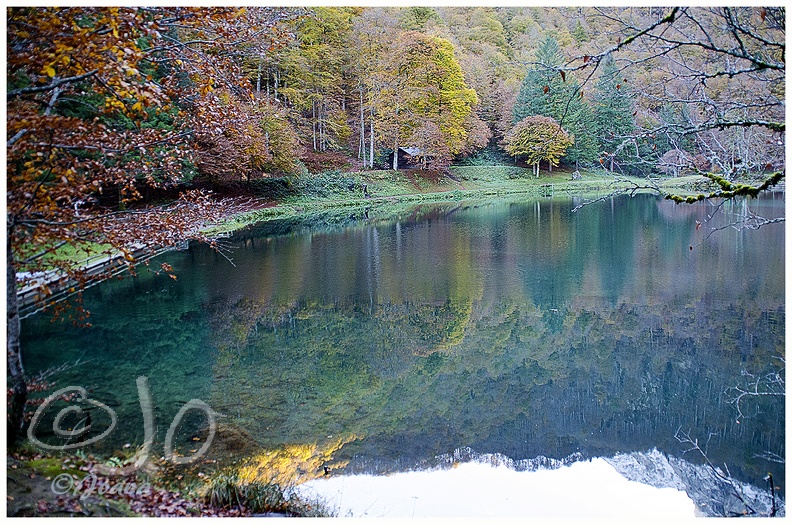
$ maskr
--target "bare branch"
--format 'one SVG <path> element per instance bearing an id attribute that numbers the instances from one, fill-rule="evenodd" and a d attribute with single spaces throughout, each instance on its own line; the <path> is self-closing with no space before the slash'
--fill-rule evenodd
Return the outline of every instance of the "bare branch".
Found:
<path id="1" fill-rule="evenodd" d="M 70 77 L 60 79 L 44 86 L 28 87 L 16 89 L 8 91 L 7 96 L 9 98 L 15 97 L 27 94 L 39 93 L 53 90 L 65 84 L 79 81 L 95 75 L 99 72 L 97 68 L 86 73 Z"/>
<path id="2" fill-rule="evenodd" d="M 744 384 L 728 388 L 725 392 L 732 397 L 727 401 L 734 405 L 737 411 L 737 419 L 738 423 L 744 416 L 742 409 L 742 402 L 748 398 L 769 397 L 785 397 L 785 380 L 783 375 L 784 369 L 782 369 L 758 376 L 743 370 L 741 374 L 747 379 Z"/>
<path id="3" fill-rule="evenodd" d="M 28 129 L 24 128 L 17 132 L 12 138 L 7 141 L 7 147 L 10 147 L 20 139 L 27 133 Z"/>
<path id="4" fill-rule="evenodd" d="M 691 452 L 695 452 L 701 456 L 717 480 L 727 485 L 730 489 L 733 496 L 746 508 L 746 512 L 751 515 L 757 515 L 758 513 L 746 499 L 747 498 L 740 487 L 734 480 L 728 470 L 728 466 L 724 465 L 725 473 L 719 468 L 712 463 L 705 449 L 702 449 L 699 444 L 698 439 L 691 436 L 690 431 L 683 432 L 680 426 L 677 430 L 674 436 L 676 440 L 687 447 L 683 454 Z M 740 516 L 746 513 L 731 513 L 723 516 Z M 708 441 L 712 435 L 711 433 L 708 437 Z"/>

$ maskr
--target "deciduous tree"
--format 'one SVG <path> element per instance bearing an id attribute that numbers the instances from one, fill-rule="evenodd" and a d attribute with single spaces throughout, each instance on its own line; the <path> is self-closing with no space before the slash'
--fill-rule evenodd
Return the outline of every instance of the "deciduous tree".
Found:
<path id="1" fill-rule="evenodd" d="M 425 36 L 419 33 L 410 32 L 402 34 L 401 40 L 391 47 L 375 83 L 380 86 L 375 103 L 378 120 L 384 123 L 379 130 L 381 139 L 392 144 L 395 153 L 401 145 L 411 146 L 410 139 L 418 128 L 429 122 L 436 125 L 443 137 L 449 153 L 455 155 L 482 142 L 480 138 L 470 142 L 469 133 L 477 118 L 472 110 L 479 101 L 475 91 L 466 86 L 462 70 L 455 58 L 453 45 L 447 40 Z M 394 155 L 394 169 L 396 169 L 398 155 Z"/>
<path id="2" fill-rule="evenodd" d="M 210 94 L 218 88 L 243 95 L 243 80 L 235 63 L 236 48 L 254 35 L 263 33 L 280 15 L 278 10 L 262 10 L 258 26 L 250 23 L 248 11 L 228 8 L 8 8 L 7 13 L 8 34 L 7 97 L 7 354 L 13 397 L 9 417 L 9 436 L 13 441 L 21 430 L 27 389 L 19 342 L 20 324 L 17 300 L 18 285 L 37 287 L 41 301 L 46 301 L 56 283 L 71 282 L 75 290 L 104 272 L 88 273 L 70 263 L 51 258 L 51 254 L 66 244 L 85 250 L 102 246 L 108 256 L 116 256 L 132 270 L 138 258 L 190 238 L 208 241 L 200 227 L 219 219 L 231 206 L 199 192 L 184 193 L 179 200 L 165 207 L 132 207 L 142 198 L 145 187 L 170 186 L 190 175 L 196 162 L 191 142 L 194 122 L 224 128 L 224 116 Z"/>
<path id="3" fill-rule="evenodd" d="M 406 142 L 419 151 L 414 158 L 420 165 L 422 169 L 432 168 L 435 169 L 443 169 L 447 168 L 451 161 L 452 155 L 442 132 L 437 124 L 429 120 L 425 120 L 418 127 L 414 129 L 413 133 Z"/>
<path id="4" fill-rule="evenodd" d="M 568 161 L 576 163 L 591 163 L 596 157 L 596 128 L 592 109 L 583 98 L 581 88 L 576 79 L 562 70 L 566 59 L 554 37 L 547 35 L 537 50 L 536 63 L 526 74 L 514 107 L 514 121 L 518 122 L 527 116 L 547 116 L 553 118 L 562 126 L 575 136 L 575 144 L 567 150 L 566 156 Z"/>
<path id="5" fill-rule="evenodd" d="M 283 54 L 279 69 L 283 72 L 281 93 L 301 117 L 303 133 L 310 141 L 311 147 L 315 152 L 343 148 L 350 134 L 345 109 L 346 99 L 344 76 L 345 52 L 354 16 L 360 12 L 360 8 L 315 7 L 309 16 L 302 17 L 293 23 L 295 39 Z"/>
<path id="6" fill-rule="evenodd" d="M 505 149 L 512 156 L 524 158 L 526 163 L 533 166 L 535 175 L 539 177 L 539 165 L 541 161 L 546 161 L 550 166 L 557 165 L 560 159 L 574 142 L 573 138 L 552 118 L 543 116 L 529 116 L 518 122 L 505 138 Z"/>

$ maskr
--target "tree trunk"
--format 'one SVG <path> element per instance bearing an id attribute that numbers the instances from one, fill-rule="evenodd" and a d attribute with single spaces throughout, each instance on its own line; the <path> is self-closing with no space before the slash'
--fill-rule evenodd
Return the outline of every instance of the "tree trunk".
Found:
<path id="1" fill-rule="evenodd" d="M 322 151 L 327 151 L 328 147 L 329 140 L 328 135 L 328 124 L 327 126 L 328 118 L 328 109 L 326 103 L 323 102 L 322 106 L 321 115 L 322 137 Z"/>
<path id="2" fill-rule="evenodd" d="M 15 263 L 13 253 L 10 244 L 10 233 L 9 231 L 7 251 L 7 357 L 8 373 L 10 377 L 12 391 L 11 404 L 8 409 L 7 428 L 8 445 L 10 445 L 22 439 L 24 434 L 24 410 L 28 392 L 22 362 L 20 346 L 20 340 L 21 324 L 19 314 L 17 298 Z"/>
<path id="3" fill-rule="evenodd" d="M 366 155 L 365 132 L 364 105 L 363 90 L 362 85 L 359 90 L 360 96 L 360 130 L 359 153 L 359 159 L 362 159 L 364 167 L 366 164 Z"/>
<path id="4" fill-rule="evenodd" d="M 317 131 L 318 138 L 317 141 L 317 147 L 320 152 L 322 149 L 323 140 L 322 119 L 322 108 L 321 104 L 317 103 L 316 119 Z"/>
<path id="5" fill-rule="evenodd" d="M 374 170 L 374 139 L 375 141 L 374 134 L 374 111 L 371 107 L 370 116 L 370 153 L 369 157 L 370 163 L 370 168 Z"/>
<path id="6" fill-rule="evenodd" d="M 258 95 L 261 91 L 262 66 L 262 64 L 261 60 L 258 65 L 257 72 L 256 92 Z"/>
<path id="7" fill-rule="evenodd" d="M 321 151 L 327 151 L 327 108 L 325 103 L 323 102 L 320 107 L 320 118 L 321 140 Z"/>
<path id="8" fill-rule="evenodd" d="M 49 116 L 62 91 L 58 86 L 53 91 L 52 95 L 49 102 L 44 114 L 45 116 Z M 55 77 L 54 80 L 58 78 L 59 77 Z"/>
<path id="9" fill-rule="evenodd" d="M 397 138 L 394 142 L 393 159 L 393 170 L 396 171 L 398 170 L 398 140 Z"/>
<path id="10" fill-rule="evenodd" d="M 395 116 L 396 114 L 395 123 L 395 133 L 393 153 L 393 170 L 396 171 L 398 170 L 398 152 L 399 130 L 399 116 L 400 109 L 397 103 L 395 110 Z"/>
<path id="11" fill-rule="evenodd" d="M 316 127 L 316 112 L 315 101 L 312 101 L 312 135 L 313 147 L 313 151 L 317 150 Z"/>

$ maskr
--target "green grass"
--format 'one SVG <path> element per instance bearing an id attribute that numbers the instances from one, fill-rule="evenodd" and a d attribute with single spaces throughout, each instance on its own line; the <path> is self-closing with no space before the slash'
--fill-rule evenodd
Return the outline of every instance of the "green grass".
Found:
<path id="1" fill-rule="evenodd" d="M 380 211 L 387 207 L 387 214 L 399 213 L 401 208 L 393 206 L 410 206 L 422 203 L 496 198 L 508 195 L 545 196 L 551 191 L 546 185 L 552 185 L 552 194 L 598 195 L 637 185 L 645 185 L 647 180 L 643 179 L 608 175 L 601 172 L 582 171 L 582 178 L 573 182 L 570 170 L 542 171 L 538 178 L 533 175 L 531 169 L 507 165 L 485 166 L 452 166 L 447 174 L 416 170 L 405 171 L 379 170 L 352 172 L 331 171 L 289 179 L 270 180 L 266 188 L 261 188 L 278 199 L 278 205 L 236 215 L 205 231 L 211 236 L 225 234 L 259 222 L 275 220 L 291 221 L 298 219 L 319 225 L 349 223 L 350 217 L 363 216 L 367 208 Z M 82 266 L 93 258 L 108 254 L 109 245 L 101 244 L 83 244 L 77 246 L 65 244 L 44 258 L 51 263 L 66 262 Z M 688 194 L 705 190 L 712 183 L 700 175 L 656 181 L 664 191 Z M 364 184 L 368 196 L 364 196 Z"/>
<path id="2" fill-rule="evenodd" d="M 447 174 L 416 170 L 406 171 L 378 170 L 355 172 L 332 171 L 290 179 L 271 180 L 264 190 L 278 198 L 278 205 L 240 214 L 229 218 L 222 223 L 206 230 L 209 235 L 225 234 L 262 221 L 289 220 L 310 215 L 320 215 L 318 221 L 325 224 L 343 222 L 328 210 L 343 210 L 352 214 L 363 214 L 366 208 L 391 207 L 395 204 L 410 205 L 423 203 L 488 198 L 517 194 L 542 197 L 548 193 L 547 185 L 552 184 L 552 194 L 594 195 L 609 192 L 635 184 L 646 184 L 646 179 L 620 177 L 592 172 L 582 171 L 582 179 L 573 181 L 570 170 L 543 171 L 537 179 L 530 169 L 510 165 L 480 166 L 452 166 Z M 78 247 L 67 243 L 43 258 L 51 264 L 66 262 L 76 266 L 84 265 L 92 259 L 108 254 L 109 245 L 81 243 Z M 660 180 L 660 187 L 664 190 L 685 194 L 704 190 L 712 183 L 700 175 Z M 364 196 L 364 183 L 368 196 Z"/>
<path id="3" fill-rule="evenodd" d="M 47 247 L 40 247 L 24 249 L 19 256 L 21 260 L 28 257 L 40 258 L 47 265 L 55 266 L 59 263 L 66 263 L 76 265 L 82 265 L 91 259 L 106 255 L 110 247 L 108 244 L 81 242 L 77 244 L 66 243 L 52 250 L 54 243 Z M 51 251 L 41 256 L 36 256 L 46 249 Z"/>
<path id="4" fill-rule="evenodd" d="M 403 212 L 399 206 L 413 206 L 421 203 L 487 199 L 512 195 L 541 196 L 565 194 L 584 196 L 596 196 L 648 183 L 646 179 L 608 175 L 604 173 L 583 171 L 581 180 L 572 180 L 571 171 L 557 170 L 550 173 L 543 171 L 537 179 L 530 169 L 514 166 L 453 166 L 447 175 L 433 172 L 378 170 L 352 173 L 328 172 L 295 182 L 293 188 L 299 192 L 281 199 L 277 206 L 256 210 L 238 215 L 207 231 L 210 235 L 231 232 L 256 223 L 275 220 L 293 224 L 299 219 L 302 223 L 320 225 L 345 224 L 365 216 L 366 208 L 380 216 Z M 665 191 L 694 191 L 696 186 L 702 184 L 703 177 L 687 177 L 658 181 Z M 366 184 L 368 197 L 364 197 L 362 184 Z"/>
<path id="5" fill-rule="evenodd" d="M 43 258 L 48 261 L 52 262 L 59 261 L 64 261 L 76 264 L 83 264 L 94 258 L 106 256 L 110 247 L 108 244 L 93 243 L 80 243 L 79 245 L 67 244 L 61 246 L 57 249 Z"/>

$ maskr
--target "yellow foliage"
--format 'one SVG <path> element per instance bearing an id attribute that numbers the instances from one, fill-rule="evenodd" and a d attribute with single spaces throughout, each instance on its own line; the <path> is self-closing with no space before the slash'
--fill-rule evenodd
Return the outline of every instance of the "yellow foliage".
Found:
<path id="1" fill-rule="evenodd" d="M 241 480 L 248 483 L 257 482 L 272 483 L 282 486 L 295 485 L 324 475 L 323 466 L 333 459 L 333 454 L 346 444 L 358 439 L 354 434 L 347 437 L 330 440 L 324 444 L 295 444 L 264 452 L 251 458 L 239 470 L 238 475 Z M 335 463 L 335 467 L 344 467 L 348 462 Z"/>

